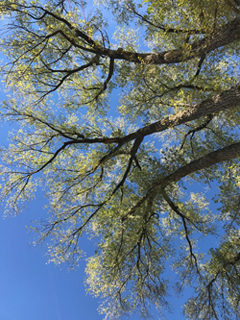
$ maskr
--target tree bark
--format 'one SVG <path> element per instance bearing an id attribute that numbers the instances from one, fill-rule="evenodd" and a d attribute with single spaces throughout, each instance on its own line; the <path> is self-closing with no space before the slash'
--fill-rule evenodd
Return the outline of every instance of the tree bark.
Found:
<path id="1" fill-rule="evenodd" d="M 47 9 L 40 6 L 31 5 L 29 6 L 18 4 L 18 8 L 15 3 L 13 8 L 12 5 L 8 5 L 8 11 L 18 12 L 24 9 L 30 10 L 32 8 L 42 10 L 43 14 L 42 17 L 36 17 L 28 12 L 26 14 L 33 19 L 37 21 L 41 20 L 46 15 L 50 15 L 55 19 L 65 24 L 69 29 L 74 30 L 76 36 L 82 39 L 92 47 L 90 48 L 80 46 L 82 49 L 88 51 L 115 59 L 124 60 L 136 63 L 153 64 L 167 64 L 183 62 L 197 57 L 201 57 L 223 46 L 225 46 L 235 41 L 240 39 L 240 16 L 237 17 L 223 26 L 219 28 L 212 34 L 190 44 L 191 49 L 190 50 L 183 47 L 175 50 L 156 53 L 138 53 L 127 51 L 121 48 L 114 50 L 103 47 L 94 41 L 93 39 L 83 32 L 77 29 L 66 19 L 58 15 L 47 10 Z M 73 39 L 71 39 L 65 34 L 66 39 L 74 46 L 79 47 L 78 43 Z M 61 32 L 64 37 L 64 33 L 61 30 Z"/>
<path id="2" fill-rule="evenodd" d="M 219 163 L 232 160 L 236 158 L 238 156 L 240 156 L 240 142 L 238 142 L 231 145 L 210 153 L 201 157 L 200 158 L 189 163 L 176 170 L 174 173 L 161 180 L 153 185 L 152 188 L 155 188 L 160 186 L 164 187 L 168 184 L 172 182 L 176 182 L 192 173 L 208 168 L 213 165 Z"/>
<path id="3" fill-rule="evenodd" d="M 172 182 L 176 182 L 189 175 L 200 170 L 206 169 L 215 164 L 223 162 L 232 160 L 239 156 L 240 156 L 240 142 L 231 145 L 210 153 L 181 167 L 171 174 L 166 177 L 161 179 L 153 184 L 146 194 L 137 202 L 135 206 L 130 209 L 121 219 L 123 222 L 130 215 L 134 213 L 147 199 L 151 197 L 158 187 L 159 188 L 163 189 Z"/>
<path id="4" fill-rule="evenodd" d="M 135 139 L 140 136 L 146 136 L 155 133 L 160 132 L 173 127 L 183 124 L 187 122 L 192 121 L 211 114 L 216 114 L 220 112 L 240 105 L 240 83 L 231 88 L 222 92 L 214 97 L 207 99 L 197 104 L 175 114 L 144 127 L 131 134 L 122 138 L 118 138 L 118 142 L 127 142 L 131 140 Z M 114 138 L 111 139 L 114 140 Z"/>
<path id="5" fill-rule="evenodd" d="M 177 63 L 189 60 L 197 57 L 201 57 L 223 46 L 225 46 L 235 41 L 240 39 L 240 15 L 222 27 L 217 30 L 213 35 L 210 35 L 198 41 L 196 41 L 191 44 L 191 50 L 187 50 L 184 48 L 180 48 L 176 50 L 168 51 L 157 53 L 135 53 L 123 50 L 124 49 L 116 50 L 107 49 L 96 45 L 95 47 L 98 52 L 103 55 L 106 55 L 115 59 L 119 59 L 137 63 L 152 64 L 166 64 Z"/>

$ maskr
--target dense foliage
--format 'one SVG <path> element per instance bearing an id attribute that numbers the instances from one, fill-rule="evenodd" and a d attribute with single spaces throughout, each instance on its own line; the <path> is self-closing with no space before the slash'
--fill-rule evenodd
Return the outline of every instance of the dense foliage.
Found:
<path id="1" fill-rule="evenodd" d="M 45 190 L 49 208 L 49 219 L 32 226 L 38 233 L 40 242 L 48 238 L 50 260 L 56 263 L 67 262 L 73 267 L 82 255 L 80 240 L 83 232 L 95 239 L 97 247 L 95 255 L 89 259 L 87 270 L 87 283 L 94 294 L 103 296 L 102 310 L 110 319 L 136 311 L 147 317 L 149 305 L 156 304 L 160 311 L 169 304 L 168 295 L 190 286 L 196 291 L 184 307 L 184 313 L 188 319 L 240 319 L 240 235 L 239 231 L 240 181 L 240 143 L 239 139 L 240 111 L 239 55 L 240 43 L 240 9 L 237 0 L 148 0 L 135 2 L 131 0 L 100 0 L 92 7 L 84 4 L 85 10 L 90 7 L 92 14 L 85 19 L 81 1 L 51 0 L 0 0 L 0 13 L 2 17 L 1 50 L 6 55 L 0 71 L 9 91 L 9 98 L 1 103 L 0 119 L 16 123 L 8 148 L 1 147 L 1 198 L 8 213 L 17 214 L 26 202 L 32 199 L 38 186 Z M 218 239 L 218 243 L 210 243 L 209 252 L 202 252 L 201 239 Z M 117 27 L 114 33 L 107 23 L 111 13 L 116 20 Z M 176 275 L 170 279 L 168 271 L 171 267 Z M 216 202 L 217 206 L 209 208 L 209 202 Z M 207 192 L 209 185 L 213 191 Z"/>

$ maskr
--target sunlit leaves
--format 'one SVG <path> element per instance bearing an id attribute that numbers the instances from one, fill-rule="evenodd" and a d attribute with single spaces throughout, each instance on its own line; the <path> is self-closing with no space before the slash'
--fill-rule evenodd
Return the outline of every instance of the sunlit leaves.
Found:
<path id="1" fill-rule="evenodd" d="M 142 316 L 148 316 L 148 306 L 154 304 L 160 311 L 168 306 L 167 297 L 174 287 L 179 293 L 187 286 L 194 286 L 196 291 L 185 307 L 185 314 L 190 319 L 230 319 L 233 313 L 238 316 L 239 298 L 239 143 L 239 58 L 239 38 L 238 33 L 239 21 L 233 6 L 227 1 L 170 0 L 134 2 L 130 0 L 95 1 L 111 10 L 118 24 L 116 30 L 106 30 L 108 24 L 101 9 L 91 11 L 88 21 L 84 19 L 80 3 L 74 0 L 70 10 L 68 1 L 16 1 L 5 0 L 0 2 L 0 11 L 5 23 L 0 44 L 8 62 L 0 69 L 11 97 L 2 104 L 0 118 L 15 123 L 9 147 L 1 147 L 1 199 L 6 205 L 6 213 L 17 214 L 25 203 L 33 198 L 37 187 L 42 187 L 48 200 L 49 218 L 31 226 L 39 237 L 36 241 L 48 240 L 49 260 L 57 264 L 68 262 L 72 268 L 83 256 L 81 240 L 84 233 L 96 241 L 96 254 L 88 260 L 86 281 L 92 293 L 103 297 L 105 303 L 99 309 L 110 318 L 127 315 L 138 310 Z M 207 190 L 217 184 L 219 189 L 213 200 L 220 205 L 218 211 L 210 207 Z M 220 245 L 208 243 L 209 252 L 202 252 L 201 240 L 216 236 L 222 237 Z M 170 280 L 167 272 L 172 267 L 177 277 Z"/>

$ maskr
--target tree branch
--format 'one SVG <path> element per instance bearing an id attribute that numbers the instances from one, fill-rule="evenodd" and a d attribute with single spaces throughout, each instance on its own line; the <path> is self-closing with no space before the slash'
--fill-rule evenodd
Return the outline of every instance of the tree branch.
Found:
<path id="1" fill-rule="evenodd" d="M 209 123 L 210 123 L 213 118 L 213 115 L 211 114 L 207 116 L 207 118 L 206 122 L 205 122 L 198 126 L 194 128 L 189 130 L 185 135 L 182 143 L 180 147 L 180 151 L 183 147 L 185 142 L 188 135 L 192 134 L 190 139 L 192 140 L 193 137 L 196 132 L 200 131 L 205 128 L 206 128 Z"/>
<path id="2" fill-rule="evenodd" d="M 11 11 L 20 12 L 29 16 L 29 10 L 32 8 L 41 10 L 55 19 L 63 23 L 71 30 L 75 30 L 76 36 L 84 40 L 91 48 L 80 47 L 84 50 L 97 53 L 103 56 L 107 56 L 115 59 L 124 60 L 141 64 L 170 64 L 189 60 L 198 57 L 203 57 L 208 53 L 233 42 L 240 39 L 240 16 L 237 17 L 218 29 L 215 33 L 200 40 L 198 40 L 190 44 L 191 49 L 187 50 L 184 47 L 174 50 L 157 53 L 138 53 L 122 50 L 114 50 L 103 47 L 95 42 L 95 41 L 86 34 L 76 28 L 68 21 L 64 18 L 40 6 L 26 6 L 14 3 L 8 6 Z M 79 47 L 77 43 L 62 32 L 64 37 L 73 45 Z M 26 13 L 21 11 L 20 8 L 28 9 Z M 39 18 L 32 16 L 31 18 L 38 20 Z"/>
<path id="3" fill-rule="evenodd" d="M 156 182 L 152 184 L 151 188 L 147 192 L 126 214 L 122 216 L 121 221 L 126 220 L 128 216 L 133 214 L 137 209 L 141 207 L 144 202 L 159 188 L 164 189 L 168 185 L 173 182 L 177 182 L 183 178 L 187 176 L 200 170 L 202 170 L 219 163 L 232 160 L 239 156 L 240 156 L 240 142 L 231 145 L 210 153 L 181 167 L 171 174 L 164 178 L 163 178 Z"/>
<path id="4" fill-rule="evenodd" d="M 207 32 L 202 30 L 188 29 L 180 29 L 169 27 L 168 27 L 161 25 L 157 25 L 149 20 L 145 17 L 139 13 L 138 13 L 134 7 L 134 5 L 130 3 L 129 6 L 130 10 L 143 21 L 152 26 L 166 33 L 173 33 L 177 34 L 180 33 L 197 34 L 203 34 Z"/>
<path id="5" fill-rule="evenodd" d="M 166 189 L 161 189 L 161 194 L 162 192 L 163 197 L 168 204 L 171 208 L 177 215 L 181 217 L 184 228 L 185 233 L 185 237 L 188 243 L 190 254 L 191 259 L 191 263 L 192 263 L 192 259 L 194 259 L 194 262 L 197 272 L 200 273 L 198 266 L 196 255 L 193 253 L 193 249 L 191 241 L 188 234 L 189 233 L 188 230 L 186 222 L 186 220 L 190 220 L 190 219 L 180 212 L 179 209 L 173 202 L 167 194 L 165 190 Z"/>

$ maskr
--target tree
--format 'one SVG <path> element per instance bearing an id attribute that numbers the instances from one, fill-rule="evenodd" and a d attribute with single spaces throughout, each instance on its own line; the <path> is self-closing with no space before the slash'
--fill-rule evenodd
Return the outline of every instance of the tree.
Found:
<path id="1" fill-rule="evenodd" d="M 79 241 L 84 232 L 95 238 L 97 246 L 96 254 L 88 261 L 87 282 L 93 294 L 102 296 L 106 301 L 101 311 L 114 318 L 137 310 L 147 317 L 149 304 L 155 304 L 160 310 L 168 305 L 167 297 L 173 286 L 177 292 L 188 286 L 195 288 L 195 294 L 185 305 L 184 313 L 188 319 L 231 319 L 240 317 L 240 237 L 239 233 L 240 175 L 239 109 L 240 103 L 239 62 L 240 19 L 238 1 L 226 0 L 160 0 L 130 1 L 101 0 L 112 13 L 119 25 L 114 37 L 109 39 L 103 10 L 96 9 L 86 21 L 81 1 L 73 0 L 70 8 L 66 0 L 39 1 L 1 0 L 0 11 L 5 23 L 2 27 L 1 48 L 9 62 L 0 69 L 10 92 L 10 97 L 2 102 L 1 118 L 19 125 L 8 148 L 1 148 L 2 163 L 1 168 L 2 183 L 1 198 L 6 205 L 7 212 L 17 214 L 25 202 L 31 200 L 39 184 L 45 190 L 49 203 L 49 221 L 40 221 L 34 228 L 39 234 L 39 243 L 48 237 L 50 260 L 56 263 L 69 262 L 72 266 L 76 264 L 82 253 Z M 212 201 L 218 204 L 218 211 L 208 209 L 207 192 L 192 192 L 190 185 L 218 186 Z M 221 237 L 220 243 L 206 252 L 198 252 L 198 239 L 212 235 Z M 171 267 L 175 270 L 178 280 L 168 280 L 165 269 Z M 122 94 L 117 107 L 110 101 L 120 89 Z"/>

